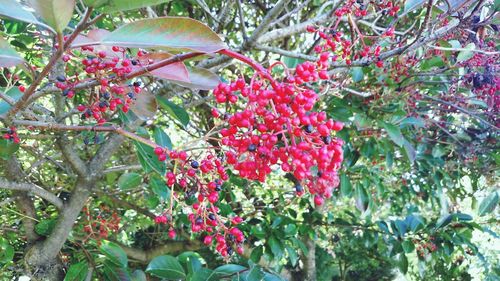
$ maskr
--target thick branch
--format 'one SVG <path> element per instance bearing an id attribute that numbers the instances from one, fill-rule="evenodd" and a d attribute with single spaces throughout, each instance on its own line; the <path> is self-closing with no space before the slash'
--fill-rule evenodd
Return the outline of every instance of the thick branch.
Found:
<path id="1" fill-rule="evenodd" d="M 22 183 L 12 182 L 0 177 L 0 189 L 4 189 L 22 191 L 31 192 L 39 197 L 44 199 L 56 206 L 59 210 L 63 208 L 63 201 L 58 197 L 54 194 L 46 190 L 41 187 L 34 184 L 28 183 Z"/>

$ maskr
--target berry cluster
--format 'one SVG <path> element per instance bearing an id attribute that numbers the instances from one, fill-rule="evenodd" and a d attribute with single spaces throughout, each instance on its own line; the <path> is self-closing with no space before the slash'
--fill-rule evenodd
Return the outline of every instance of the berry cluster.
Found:
<path id="1" fill-rule="evenodd" d="M 20 140 L 17 134 L 16 129 L 15 127 L 11 127 L 7 129 L 7 134 L 6 132 L 3 136 L 4 139 L 11 141 L 16 144 L 20 142 Z"/>
<path id="2" fill-rule="evenodd" d="M 434 238 L 430 236 L 429 241 L 424 241 L 414 240 L 413 242 L 415 243 L 418 256 L 420 257 L 418 258 L 424 258 L 427 253 L 431 253 L 437 250 L 437 245 L 433 242 Z"/>
<path id="3" fill-rule="evenodd" d="M 214 155 L 209 153 L 205 158 L 199 161 L 190 158 L 185 151 L 169 151 L 160 147 L 156 147 L 154 151 L 160 161 L 166 161 L 168 165 L 175 168 L 171 171 L 167 172 L 165 176 L 166 184 L 170 188 L 172 199 L 169 210 L 155 218 L 155 223 L 162 225 L 169 225 L 169 236 L 172 240 L 176 236 L 172 219 L 173 213 L 173 200 L 179 202 L 180 196 L 176 190 L 184 192 L 184 202 L 191 201 L 196 202 L 191 205 L 192 211 L 187 217 L 191 223 L 191 231 L 195 233 L 206 232 L 204 243 L 208 245 L 212 243 L 214 236 L 217 243 L 216 249 L 224 256 L 232 254 L 234 249 L 240 252 L 241 244 L 244 240 L 243 233 L 234 226 L 244 221 L 238 217 L 230 219 L 219 216 L 219 208 L 215 206 L 219 199 L 219 192 L 222 191 L 222 185 L 229 177 L 225 169 L 224 163 L 223 159 Z"/>
<path id="4" fill-rule="evenodd" d="M 83 208 L 84 215 L 83 227 L 83 231 L 88 234 L 85 240 L 90 239 L 95 239 L 99 241 L 108 237 L 110 233 L 114 233 L 118 232 L 121 219 L 118 214 L 115 210 L 111 210 L 108 206 L 101 205 L 97 214 L 91 214 L 91 211 L 86 207 Z"/>
<path id="5" fill-rule="evenodd" d="M 56 77 L 55 86 L 60 89 L 64 97 L 71 98 L 75 95 L 77 85 L 93 80 L 99 81 L 99 84 L 88 99 L 89 103 L 77 105 L 77 109 L 82 113 L 81 119 L 93 118 L 100 124 L 106 123 L 106 113 L 109 112 L 109 116 L 113 115 L 117 109 L 127 113 L 132 102 L 136 99 L 136 95 L 141 92 L 141 81 L 136 81 L 126 85 L 123 82 L 130 73 L 146 64 L 153 63 L 148 59 L 141 59 L 146 53 L 139 51 L 136 58 L 129 58 L 126 49 L 115 46 L 111 48 L 84 46 L 79 51 L 75 50 L 71 50 L 63 56 L 63 62 L 69 62 L 73 59 L 79 62 L 71 64 L 72 68 L 67 63 L 66 68 L 67 77 L 60 75 Z"/>

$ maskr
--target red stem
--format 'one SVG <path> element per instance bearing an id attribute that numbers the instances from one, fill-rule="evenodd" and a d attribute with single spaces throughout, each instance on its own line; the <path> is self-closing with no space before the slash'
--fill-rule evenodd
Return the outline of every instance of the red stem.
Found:
<path id="1" fill-rule="evenodd" d="M 217 53 L 223 54 L 238 60 L 250 66 L 262 76 L 271 82 L 271 85 L 275 91 L 276 91 L 280 90 L 277 83 L 267 70 L 267 69 L 257 62 L 241 54 L 228 49 L 224 49 L 220 51 Z"/>

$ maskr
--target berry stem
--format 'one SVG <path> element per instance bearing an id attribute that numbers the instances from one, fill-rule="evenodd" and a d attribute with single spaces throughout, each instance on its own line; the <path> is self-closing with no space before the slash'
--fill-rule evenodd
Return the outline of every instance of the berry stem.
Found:
<path id="1" fill-rule="evenodd" d="M 267 70 L 267 69 L 262 66 L 262 65 L 251 59 L 241 54 L 231 50 L 227 49 L 222 50 L 217 53 L 223 54 L 238 60 L 250 66 L 261 75 L 266 79 L 270 81 L 272 86 L 274 90 L 279 91 L 278 86 L 275 80 L 274 79 Z"/>

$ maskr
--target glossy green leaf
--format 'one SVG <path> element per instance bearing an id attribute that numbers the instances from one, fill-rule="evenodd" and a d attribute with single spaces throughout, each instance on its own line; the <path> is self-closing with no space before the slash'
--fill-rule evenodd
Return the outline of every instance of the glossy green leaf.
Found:
<path id="1" fill-rule="evenodd" d="M 24 62 L 24 60 L 10 45 L 6 40 L 1 37 L 0 38 L 0 67 L 11 67 L 19 64 Z"/>
<path id="2" fill-rule="evenodd" d="M 37 15 L 41 17 L 43 21 L 53 28 L 56 32 L 61 33 L 65 28 L 68 24 L 72 17 L 75 4 L 75 0 L 29 0 L 30 3 Z"/>
<path id="3" fill-rule="evenodd" d="M 110 13 L 122 11 L 133 10 L 149 6 L 152 6 L 171 1 L 169 0 L 87 0 L 86 2 L 92 6 L 101 8 L 104 13 Z"/>
<path id="4" fill-rule="evenodd" d="M 43 236 L 47 236 L 51 234 L 54 228 L 56 223 L 56 219 L 44 219 L 46 220 L 42 220 L 35 225 L 35 232 L 40 235 Z"/>
<path id="5" fill-rule="evenodd" d="M 119 188 L 125 190 L 134 188 L 140 185 L 142 181 L 142 177 L 140 174 L 136 173 L 124 173 L 119 178 L 117 183 Z"/>
<path id="6" fill-rule="evenodd" d="M 127 268 L 117 266 L 117 265 L 109 261 L 110 260 L 105 260 L 102 267 L 103 272 L 105 277 L 104 280 L 117 281 L 132 281 L 130 274 Z"/>
<path id="7" fill-rule="evenodd" d="M 275 259 L 278 260 L 283 256 L 283 248 L 280 242 L 273 236 L 272 236 L 268 239 L 267 243 L 269 246 L 273 254 Z"/>
<path id="8" fill-rule="evenodd" d="M 451 223 L 452 219 L 453 219 L 453 215 L 451 214 L 447 214 L 449 215 L 445 215 L 438 219 L 437 223 L 436 224 L 436 228 L 442 228 Z"/>
<path id="9" fill-rule="evenodd" d="M 403 249 L 405 253 L 409 253 L 413 252 L 413 251 L 415 248 L 415 246 L 411 240 L 405 240 L 402 244 Z"/>
<path id="10" fill-rule="evenodd" d="M 297 265 L 299 258 L 298 254 L 296 250 L 289 246 L 287 246 L 285 247 L 288 254 L 288 257 L 292 266 L 295 267 Z"/>
<path id="11" fill-rule="evenodd" d="M 194 273 L 190 278 L 187 279 L 190 281 L 207 281 L 212 280 L 208 278 L 213 275 L 213 270 L 205 268 L 201 268 L 195 272 Z"/>
<path id="12" fill-rule="evenodd" d="M 128 261 L 127 255 L 126 254 L 122 248 L 117 244 L 109 241 L 103 241 L 102 244 L 99 249 L 102 254 L 104 254 L 109 261 L 118 266 L 123 268 L 127 267 Z"/>
<path id="13" fill-rule="evenodd" d="M 412 163 L 415 161 L 416 157 L 416 151 L 412 144 L 408 141 L 405 138 L 404 140 L 403 147 L 405 151 L 409 161 Z"/>
<path id="14" fill-rule="evenodd" d="M 397 258 L 397 263 L 398 267 L 403 274 L 406 274 L 408 270 L 408 260 L 405 254 L 404 253 L 400 253 Z"/>
<path id="15" fill-rule="evenodd" d="M 469 43 L 468 45 L 464 47 L 465 50 L 460 51 L 458 55 L 457 56 L 456 62 L 458 63 L 461 62 L 468 60 L 474 56 L 474 52 L 473 51 L 476 47 L 474 43 Z"/>
<path id="16" fill-rule="evenodd" d="M 173 117 L 179 121 L 180 121 L 182 125 L 186 126 L 189 123 L 190 119 L 189 115 L 185 109 L 168 100 L 167 98 L 160 96 L 156 96 L 157 100 L 160 106 L 161 107 L 165 110 Z"/>
<path id="17" fill-rule="evenodd" d="M 347 174 L 343 173 L 340 177 L 340 188 L 342 196 L 349 197 L 352 195 L 353 188 L 349 178 L 348 178 Z"/>
<path id="18" fill-rule="evenodd" d="M 15 101 L 19 100 L 19 98 L 24 94 L 16 87 L 12 87 L 14 88 L 10 88 L 7 92 L 3 93 L 8 96 L 14 100 Z M 0 114 L 4 114 L 5 113 L 10 109 L 11 105 L 5 101 L 4 100 L 0 100 Z M 0 88 L 0 92 L 4 90 Z"/>
<path id="19" fill-rule="evenodd" d="M 498 206 L 499 202 L 499 196 L 497 191 L 493 191 L 489 196 L 483 199 L 479 205 L 479 207 L 478 212 L 479 216 L 483 216 L 489 213 L 493 212 L 494 209 Z"/>
<path id="20" fill-rule="evenodd" d="M 391 140 L 396 144 L 401 147 L 403 146 L 405 140 L 398 126 L 391 124 L 383 122 L 382 121 L 382 125 L 387 132 Z"/>
<path id="21" fill-rule="evenodd" d="M 18 1 L 12 0 L 0 0 L 0 16 L 5 17 L 24 22 L 31 23 L 43 26 L 51 29 L 53 29 L 38 21 L 34 15 L 30 12 L 25 9 Z"/>
<path id="22" fill-rule="evenodd" d="M 125 25 L 112 32 L 103 39 L 101 43 L 116 46 L 142 48 L 162 48 L 175 51 L 184 51 L 186 50 L 207 53 L 213 53 L 221 50 L 227 48 L 224 42 L 220 39 L 218 35 L 205 25 L 197 20 L 181 17 L 162 17 L 160 18 L 146 19 L 133 22 Z"/>
<path id="23" fill-rule="evenodd" d="M 165 79 L 176 82 L 180 82 L 189 83 L 190 81 L 189 73 L 187 68 L 183 62 L 175 62 L 159 68 L 148 72 L 147 71 L 146 75 L 150 75 L 159 78 Z M 142 65 L 147 65 L 157 63 L 162 61 L 167 60 L 173 56 L 172 54 L 164 52 L 157 52 L 155 53 L 149 53 L 138 58 Z M 135 71 L 141 70 L 143 68 L 140 64 L 131 68 Z"/>
<path id="24" fill-rule="evenodd" d="M 182 266 L 176 258 L 172 256 L 165 255 L 163 256 L 159 256 L 155 258 L 151 261 L 147 267 L 146 272 L 153 275 L 157 277 L 164 278 L 168 280 L 176 280 L 180 279 L 182 280 L 186 279 L 186 274 Z"/>
<path id="25" fill-rule="evenodd" d="M 68 270 L 64 279 L 64 281 L 82 281 L 86 279 L 88 272 L 88 266 L 87 262 L 80 262 L 70 266 Z"/>
<path id="26" fill-rule="evenodd" d="M 140 94 L 136 96 L 136 100 L 134 102 L 130 107 L 130 112 L 132 112 L 135 116 L 144 121 L 152 119 L 155 115 L 158 109 L 158 107 L 155 96 L 148 91 L 143 89 Z"/>
<path id="27" fill-rule="evenodd" d="M 225 277 L 238 273 L 247 269 L 247 268 L 240 265 L 232 264 L 228 264 L 217 267 L 215 270 L 214 268 L 213 272 L 204 280 L 210 281 L 213 281 L 220 280 L 224 277 Z"/>
<path id="28" fill-rule="evenodd" d="M 363 68 L 361 67 L 353 67 L 351 70 L 351 74 L 353 81 L 354 82 L 356 83 L 362 81 L 364 77 Z"/>
<path id="29" fill-rule="evenodd" d="M 172 143 L 170 137 L 159 127 L 155 127 L 153 131 L 153 137 L 156 143 L 162 147 L 167 148 L 170 150 L 172 150 Z"/>
<path id="30" fill-rule="evenodd" d="M 138 269 L 134 271 L 131 276 L 131 281 L 147 281 L 147 277 L 144 271 Z"/>
<path id="31" fill-rule="evenodd" d="M 145 172 L 149 172 L 154 171 L 160 175 L 164 175 L 166 170 L 166 166 L 164 162 L 160 162 L 157 157 L 154 153 L 154 149 L 151 147 L 140 142 L 134 141 L 134 143 L 139 161 Z"/>
<path id="32" fill-rule="evenodd" d="M 406 2 L 405 0 L 404 11 L 406 13 L 410 12 L 416 9 L 420 6 L 426 1 L 424 0 L 407 0 Z"/>
<path id="33" fill-rule="evenodd" d="M 423 61 L 421 64 L 421 69 L 423 70 L 427 70 L 435 67 L 438 68 L 443 67 L 445 64 L 442 58 L 438 56 L 435 56 L 431 58 Z"/>
<path id="34" fill-rule="evenodd" d="M 10 244 L 8 240 L 2 237 L 0 237 L 0 265 L 5 264 L 13 260 L 14 254 L 14 249 Z"/>
<path id="35" fill-rule="evenodd" d="M 150 178 L 149 185 L 150 189 L 163 200 L 167 200 L 170 196 L 170 190 L 166 185 L 165 180 L 157 176 L 154 176 Z"/>
<path id="36" fill-rule="evenodd" d="M 214 73 L 209 70 L 202 68 L 192 67 L 187 68 L 189 80 L 188 82 L 184 82 L 179 80 L 170 80 L 179 85 L 192 89 L 207 90 L 211 90 L 215 88 L 221 81 L 219 77 Z"/>
<path id="37" fill-rule="evenodd" d="M 260 260 L 263 254 L 263 247 L 261 246 L 259 246 L 255 248 L 251 251 L 250 258 L 250 260 L 256 263 L 258 263 Z"/>
<path id="38" fill-rule="evenodd" d="M 1 138 L 0 141 L 0 158 L 7 160 L 19 149 L 20 145 L 18 144 L 16 144 L 12 141 Z"/>

